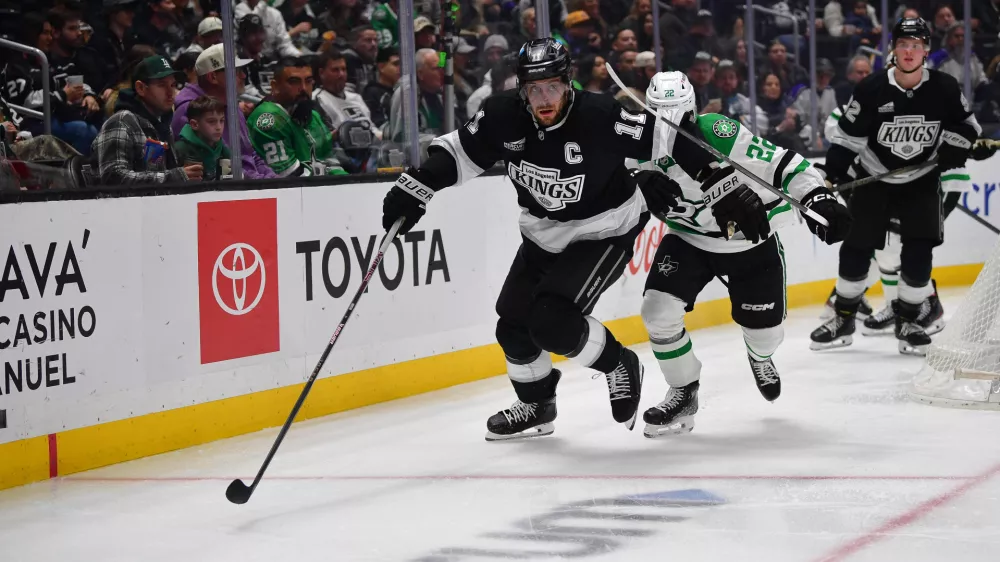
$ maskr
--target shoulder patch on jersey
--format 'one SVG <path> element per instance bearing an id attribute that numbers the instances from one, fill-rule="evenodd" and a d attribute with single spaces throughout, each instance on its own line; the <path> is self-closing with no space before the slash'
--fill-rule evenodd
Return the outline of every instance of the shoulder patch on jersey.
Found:
<path id="1" fill-rule="evenodd" d="M 726 119 L 719 119 L 712 125 L 712 130 L 715 135 L 721 138 L 729 138 L 735 136 L 738 131 L 738 126 L 733 122 Z"/>
<path id="2" fill-rule="evenodd" d="M 276 121 L 274 114 L 270 113 L 262 113 L 257 119 L 255 125 L 258 130 L 264 131 L 272 129 L 275 125 Z"/>

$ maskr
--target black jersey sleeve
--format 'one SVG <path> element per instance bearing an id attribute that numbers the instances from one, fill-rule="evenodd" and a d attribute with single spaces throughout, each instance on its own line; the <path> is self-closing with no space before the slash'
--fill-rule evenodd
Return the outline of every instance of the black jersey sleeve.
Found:
<path id="1" fill-rule="evenodd" d="M 862 151 L 867 143 L 869 132 L 874 125 L 877 115 L 877 106 L 878 80 L 883 78 L 881 74 L 869 76 L 860 82 L 855 88 L 851 98 L 845 108 L 842 116 L 838 123 L 841 134 L 830 141 L 845 148 L 856 154 Z"/>
<path id="2" fill-rule="evenodd" d="M 942 171 L 964 168 L 970 151 L 982 130 L 969 106 L 968 101 L 962 92 L 959 84 L 952 76 L 942 73 L 939 77 L 942 82 L 942 90 L 941 103 L 948 103 L 948 110 L 942 128 L 941 140 L 939 150 L 939 166 Z"/>
<path id="3" fill-rule="evenodd" d="M 486 99 L 478 112 L 457 130 L 439 137 L 434 140 L 428 150 L 429 155 L 433 155 L 434 151 L 443 150 L 450 154 L 457 166 L 457 185 L 480 175 L 503 157 L 498 139 L 506 138 L 505 132 L 514 118 L 518 109 L 516 101 L 509 96 L 501 94 L 492 96 Z"/>

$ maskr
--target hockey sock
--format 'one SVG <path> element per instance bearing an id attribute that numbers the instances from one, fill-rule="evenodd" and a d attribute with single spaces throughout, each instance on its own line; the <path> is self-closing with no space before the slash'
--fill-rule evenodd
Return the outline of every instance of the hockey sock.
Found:
<path id="1" fill-rule="evenodd" d="M 843 299 L 847 301 L 858 299 L 863 295 L 866 289 L 866 285 L 867 277 L 863 277 L 859 279 L 851 280 L 839 276 L 836 283 L 836 293 L 839 300 Z"/>
<path id="2" fill-rule="evenodd" d="M 784 332 L 783 325 L 773 327 L 758 329 L 743 327 L 744 339 L 750 357 L 758 361 L 769 359 L 783 340 Z"/>
<path id="3" fill-rule="evenodd" d="M 546 377 L 551 371 L 553 367 L 550 354 L 542 350 L 535 358 L 527 360 L 520 360 L 506 356 L 507 371 L 509 378 L 513 381 L 524 383 L 529 383 L 538 381 Z"/>
<path id="4" fill-rule="evenodd" d="M 622 348 L 620 344 L 609 330 L 595 318 L 591 316 L 584 317 L 586 328 L 578 346 L 566 356 L 583 366 L 607 373 L 613 371 L 618 365 Z"/>
<path id="5" fill-rule="evenodd" d="M 934 293 L 934 288 L 929 280 L 922 282 L 914 282 L 905 275 L 901 275 L 898 286 L 898 298 L 903 301 L 909 304 L 913 304 L 919 307 L 923 302 Z"/>
<path id="6" fill-rule="evenodd" d="M 650 336 L 651 346 L 666 381 L 672 387 L 682 387 L 700 379 L 701 363 L 694 354 L 690 338 L 685 329 L 678 335 L 668 338 L 660 339 Z"/>
<path id="7" fill-rule="evenodd" d="M 894 272 L 889 272 L 881 271 L 880 274 L 884 294 L 885 302 L 889 303 L 897 299 L 898 292 L 899 276 L 898 271 Z"/>

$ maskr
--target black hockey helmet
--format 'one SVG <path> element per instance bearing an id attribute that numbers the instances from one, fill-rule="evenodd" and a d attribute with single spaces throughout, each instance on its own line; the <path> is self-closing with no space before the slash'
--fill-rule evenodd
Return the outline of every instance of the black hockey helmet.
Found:
<path id="1" fill-rule="evenodd" d="M 916 18 L 900 18 L 893 27 L 891 35 L 894 48 L 898 39 L 907 37 L 920 39 L 925 43 L 930 43 L 931 35 L 929 25 L 923 18 L 918 17 Z"/>
<path id="2" fill-rule="evenodd" d="M 570 83 L 571 63 L 570 54 L 564 45 L 551 38 L 541 38 L 525 42 L 518 53 L 516 71 L 519 87 L 530 81 L 547 79 L 557 77 L 562 78 L 566 83 Z"/>

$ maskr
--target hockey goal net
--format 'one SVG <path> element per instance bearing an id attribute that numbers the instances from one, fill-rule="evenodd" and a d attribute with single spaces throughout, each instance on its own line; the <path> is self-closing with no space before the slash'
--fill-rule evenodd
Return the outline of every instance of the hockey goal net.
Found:
<path id="1" fill-rule="evenodd" d="M 1000 409 L 1000 244 L 997 244 L 973 285 L 943 331 L 935 337 L 928 349 L 924 364 L 913 380 L 910 395 L 915 401 L 941 406 L 987 409 Z"/>

